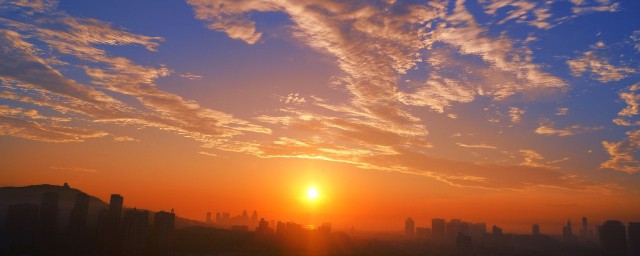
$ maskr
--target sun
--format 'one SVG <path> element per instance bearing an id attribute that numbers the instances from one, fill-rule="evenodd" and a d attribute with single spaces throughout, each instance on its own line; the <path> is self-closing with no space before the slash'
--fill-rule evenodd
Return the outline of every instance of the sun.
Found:
<path id="1" fill-rule="evenodd" d="M 307 190 L 307 199 L 312 201 L 317 199 L 319 196 L 318 190 L 314 187 L 309 187 Z"/>

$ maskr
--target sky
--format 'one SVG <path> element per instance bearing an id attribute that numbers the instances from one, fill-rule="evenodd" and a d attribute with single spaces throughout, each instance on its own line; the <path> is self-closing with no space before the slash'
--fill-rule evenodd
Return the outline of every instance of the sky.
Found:
<path id="1" fill-rule="evenodd" d="M 106 200 L 112 192 L 124 195 L 125 206 L 159 210 L 175 209 L 178 215 L 203 220 L 207 211 L 239 214 L 244 208 L 268 219 L 314 224 L 331 221 L 336 228 L 351 227 L 362 230 L 402 231 L 404 218 L 412 217 L 418 226 L 430 226 L 431 218 L 453 218 L 499 225 L 507 232 L 528 232 L 532 223 L 540 224 L 543 233 L 560 233 L 562 222 L 587 216 L 594 224 L 609 219 L 640 221 L 640 1 L 601 0 L 490 0 L 378 1 L 197 0 L 137 1 L 119 0 L 1 0 L 0 5 L 0 187 L 47 183 L 68 184 Z M 312 201 L 304 198 L 307 187 L 316 187 L 320 198 Z"/>

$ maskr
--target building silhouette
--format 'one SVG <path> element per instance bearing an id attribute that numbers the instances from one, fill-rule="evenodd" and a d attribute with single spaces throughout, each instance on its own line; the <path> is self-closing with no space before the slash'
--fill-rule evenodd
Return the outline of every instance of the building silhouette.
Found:
<path id="1" fill-rule="evenodd" d="M 68 232 L 71 236 L 78 236 L 83 234 L 86 230 L 87 220 L 88 216 L 89 206 L 90 197 L 86 194 L 81 192 L 76 195 L 73 208 L 70 213 L 69 217 L 69 221 Z"/>
<path id="2" fill-rule="evenodd" d="M 58 201 L 58 194 L 54 192 L 46 192 L 42 195 L 38 221 L 39 229 L 39 237 L 42 241 L 47 242 L 51 242 L 57 234 L 58 228 L 58 218 L 59 214 Z"/>
<path id="3" fill-rule="evenodd" d="M 206 221 L 207 223 L 211 223 L 212 221 L 212 214 L 211 212 L 207 212 L 206 215 Z"/>
<path id="4" fill-rule="evenodd" d="M 256 227 L 256 232 L 261 233 L 270 233 L 274 232 L 269 227 L 269 222 L 262 218 L 259 222 L 257 229 Z"/>
<path id="5" fill-rule="evenodd" d="M 495 225 L 493 225 L 492 228 L 492 234 L 496 236 L 499 236 L 503 234 L 503 232 L 501 228 Z"/>
<path id="6" fill-rule="evenodd" d="M 414 236 L 415 232 L 415 224 L 413 219 L 409 217 L 405 221 L 405 235 L 410 236 Z"/>
<path id="7" fill-rule="evenodd" d="M 628 236 L 629 250 L 629 254 L 632 256 L 640 256 L 640 222 L 629 222 L 628 227 Z"/>
<path id="8" fill-rule="evenodd" d="M 446 225 L 446 236 L 449 241 L 455 241 L 457 238 L 458 233 L 461 232 L 462 224 L 462 223 L 461 219 L 451 219 Z"/>
<path id="9" fill-rule="evenodd" d="M 17 204 L 8 206 L 7 212 L 6 227 L 9 237 L 10 248 L 18 249 L 33 246 L 36 242 L 36 237 L 38 230 L 38 226 L 39 206 L 35 204 Z"/>
<path id="10" fill-rule="evenodd" d="M 432 219 L 432 238 L 440 241 L 444 239 L 445 237 L 445 220 L 443 219 Z"/>
<path id="11" fill-rule="evenodd" d="M 532 235 L 536 236 L 540 235 L 540 228 L 538 224 L 533 224 L 532 227 Z"/>
<path id="12" fill-rule="evenodd" d="M 607 220 L 602 226 L 600 232 L 600 240 L 603 251 L 605 256 L 627 256 L 627 239 L 626 234 L 625 227 L 623 223 L 617 220 Z"/>
<path id="13" fill-rule="evenodd" d="M 569 219 L 566 224 L 563 228 L 562 235 L 563 233 L 563 241 L 567 243 L 569 243 L 573 242 L 573 238 L 572 225 L 571 220 Z"/>
<path id="14" fill-rule="evenodd" d="M 161 252 L 166 252 L 170 245 L 175 227 L 175 214 L 173 211 L 169 212 L 162 211 L 155 213 L 154 217 L 153 224 L 150 236 L 150 249 L 152 255 L 157 255 Z"/>
<path id="15" fill-rule="evenodd" d="M 149 219 L 149 215 L 148 211 L 142 211 L 135 209 L 131 210 L 127 210 L 124 214 L 122 222 L 122 255 L 127 256 L 132 256 L 143 255 L 145 252 L 147 240 L 147 236 Z"/>

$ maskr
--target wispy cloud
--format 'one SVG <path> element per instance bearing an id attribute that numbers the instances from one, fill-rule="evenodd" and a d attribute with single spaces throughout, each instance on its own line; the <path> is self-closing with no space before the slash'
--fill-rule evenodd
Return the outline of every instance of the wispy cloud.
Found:
<path id="1" fill-rule="evenodd" d="M 491 149 L 496 149 L 497 147 L 489 145 L 483 144 L 469 144 L 457 143 L 455 144 L 461 147 L 470 148 L 474 148 Z"/>
<path id="2" fill-rule="evenodd" d="M 623 66 L 615 66 L 609 63 L 606 57 L 599 54 L 594 51 L 587 51 L 582 56 L 567 61 L 567 63 L 572 72 L 573 76 L 582 76 L 584 73 L 589 72 L 593 75 L 595 79 L 601 82 L 606 83 L 614 81 L 619 81 L 625 78 L 629 75 L 637 72 L 635 69 Z"/>
<path id="3" fill-rule="evenodd" d="M 600 126 L 596 127 L 588 127 L 581 125 L 574 125 L 562 128 L 555 128 L 553 123 L 549 122 L 541 124 L 536 128 L 535 133 L 537 134 L 551 136 L 549 135 L 564 136 L 570 136 L 579 134 L 591 131 L 600 130 L 604 128 Z"/>
<path id="4" fill-rule="evenodd" d="M 640 130 L 634 130 L 632 131 L 626 132 L 627 137 L 624 141 L 616 142 L 603 141 L 602 144 L 604 148 L 610 157 L 607 161 L 603 162 L 599 167 L 625 172 L 632 174 L 640 171 L 640 161 L 635 156 L 640 150 Z"/>
<path id="5" fill-rule="evenodd" d="M 98 172 L 97 170 L 85 168 L 77 167 L 63 167 L 51 166 L 50 169 L 54 170 L 58 170 L 69 171 L 78 172 L 93 173 Z"/>

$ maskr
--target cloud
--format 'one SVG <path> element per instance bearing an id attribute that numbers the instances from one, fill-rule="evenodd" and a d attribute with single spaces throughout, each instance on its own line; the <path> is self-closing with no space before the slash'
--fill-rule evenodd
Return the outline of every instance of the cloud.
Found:
<path id="1" fill-rule="evenodd" d="M 199 151 L 198 154 L 199 154 L 212 157 L 217 157 L 218 155 L 213 153 L 201 151 Z"/>
<path id="2" fill-rule="evenodd" d="M 614 81 L 619 81 L 625 78 L 629 75 L 637 72 L 635 69 L 627 67 L 618 67 L 611 65 L 605 57 L 599 55 L 593 51 L 587 51 L 580 57 L 567 61 L 568 64 L 573 76 L 579 77 L 585 73 L 589 72 L 593 75 L 595 79 L 603 83 L 606 83 Z"/>
<path id="3" fill-rule="evenodd" d="M 113 140 L 116 142 L 138 142 L 140 141 L 136 139 L 128 136 L 118 136 L 120 137 L 115 137 Z"/>
<path id="4" fill-rule="evenodd" d="M 51 166 L 50 169 L 55 170 L 60 170 L 77 172 L 92 173 L 98 172 L 97 170 L 85 168 L 77 167 L 63 167 Z"/>
<path id="5" fill-rule="evenodd" d="M 9 99 L 42 107 L 50 108 L 63 114 L 80 114 L 83 121 L 152 127 L 173 132 L 206 143 L 213 141 L 221 142 L 246 133 L 270 133 L 268 129 L 234 117 L 230 114 L 203 107 L 198 103 L 159 89 L 154 83 L 156 79 L 169 75 L 172 71 L 163 65 L 152 67 L 139 65 L 126 58 L 112 56 L 98 45 L 139 45 L 152 52 L 157 50 L 163 38 L 133 34 L 120 29 L 113 28 L 110 23 L 88 18 L 77 18 L 53 9 L 40 19 L 32 19 L 27 12 L 22 21 L 0 18 L 0 24 L 9 29 L 0 31 L 0 83 L 4 91 L 0 91 L 0 98 Z M 66 76 L 56 68 L 60 66 L 66 71 L 82 72 L 90 78 L 90 84 L 82 84 Z M 5 132 L 6 135 L 37 138 L 33 136 L 22 136 L 17 132 L 9 133 Z M 120 98 L 131 99 L 138 102 L 132 104 L 119 100 Z M 61 58 L 69 59 L 69 62 L 61 62 Z M 72 140 L 60 139 L 66 141 L 78 141 L 82 139 Z M 11 126 L 15 126 L 18 121 L 13 121 Z M 88 125 L 81 122 L 74 125 Z"/>
<path id="6" fill-rule="evenodd" d="M 616 142 L 602 141 L 602 145 L 610 157 L 607 161 L 603 162 L 599 167 L 624 172 L 631 174 L 638 172 L 640 172 L 640 162 L 637 158 L 637 155 L 640 150 L 640 129 L 626 132 L 627 137 L 624 141 Z"/>
<path id="7" fill-rule="evenodd" d="M 179 76 L 186 79 L 191 80 L 201 80 L 202 78 L 202 76 L 193 74 L 191 73 L 182 73 L 184 74 L 180 74 Z"/>
<path id="8" fill-rule="evenodd" d="M 568 114 L 569 112 L 569 108 L 562 107 L 560 108 L 556 108 L 556 110 L 555 115 L 559 116 L 563 116 Z"/>
<path id="9" fill-rule="evenodd" d="M 546 124 L 541 124 L 535 131 L 536 134 L 544 135 L 549 136 L 553 135 L 560 136 L 570 136 L 579 134 L 591 131 L 600 130 L 604 127 L 587 127 L 580 125 L 574 125 L 559 129 L 553 127 L 553 123 L 548 123 Z"/>
<path id="10" fill-rule="evenodd" d="M 515 107 L 510 107 L 509 110 L 509 116 L 512 123 L 515 124 L 520 122 L 522 115 L 524 115 L 526 111 L 522 109 Z"/>
<path id="11" fill-rule="evenodd" d="M 489 145 L 483 144 L 469 144 L 457 143 L 455 144 L 461 147 L 470 148 L 474 148 L 491 149 L 496 149 L 497 147 Z"/>
<path id="12" fill-rule="evenodd" d="M 27 139 L 46 142 L 81 142 L 91 138 L 97 138 L 106 136 L 108 133 L 100 131 L 94 131 L 86 129 L 50 124 L 43 124 L 32 121 L 28 121 L 13 117 L 0 116 L 0 136 L 10 136 Z"/>

